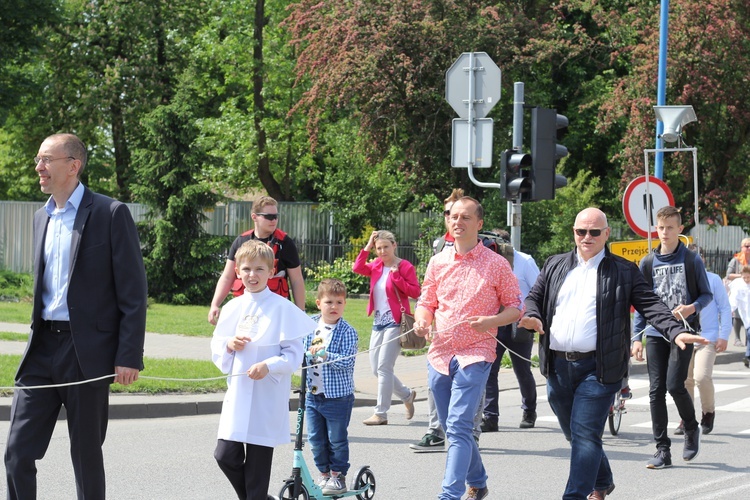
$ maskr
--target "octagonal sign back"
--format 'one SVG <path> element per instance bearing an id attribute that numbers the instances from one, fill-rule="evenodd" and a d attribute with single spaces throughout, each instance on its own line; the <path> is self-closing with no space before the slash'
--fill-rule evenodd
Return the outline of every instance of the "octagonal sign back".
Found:
<path id="1" fill-rule="evenodd" d="M 459 116 L 465 119 L 469 119 L 470 77 L 470 62 L 473 58 L 474 118 L 485 118 L 501 97 L 501 71 L 491 58 L 484 52 L 476 52 L 472 53 L 466 52 L 461 55 L 451 66 L 446 73 L 446 99 Z"/>

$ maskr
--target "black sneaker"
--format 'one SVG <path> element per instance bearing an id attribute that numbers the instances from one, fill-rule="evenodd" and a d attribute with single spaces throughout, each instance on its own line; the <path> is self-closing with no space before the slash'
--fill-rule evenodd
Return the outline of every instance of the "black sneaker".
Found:
<path id="1" fill-rule="evenodd" d="M 519 428 L 525 429 L 528 428 L 534 428 L 537 417 L 537 413 L 535 411 L 531 411 L 525 410 L 523 413 L 522 421 L 520 423 Z"/>
<path id="2" fill-rule="evenodd" d="M 702 419 L 700 423 L 702 434 L 707 435 L 712 432 L 714 426 L 715 412 L 708 413 L 702 413 Z"/>
<path id="3" fill-rule="evenodd" d="M 437 436 L 431 433 L 426 433 L 418 443 L 410 444 L 410 448 L 416 452 L 440 452 L 445 450 L 445 439 Z"/>
<path id="4" fill-rule="evenodd" d="M 653 457 L 647 464 L 647 468 L 652 469 L 658 469 L 667 468 L 672 466 L 671 454 L 669 450 L 657 450 Z"/>
<path id="5" fill-rule="evenodd" d="M 674 434 L 675 435 L 684 435 L 685 431 L 684 428 L 684 424 L 683 420 L 680 420 L 680 422 L 677 428 L 675 429 Z"/>
<path id="6" fill-rule="evenodd" d="M 490 432 L 498 432 L 499 429 L 497 420 L 489 419 L 483 419 L 480 425 L 480 428 L 483 433 Z"/>
<path id="7" fill-rule="evenodd" d="M 685 430 L 685 440 L 683 452 L 683 459 L 686 461 L 690 461 L 698 456 L 700 449 L 700 443 L 701 427 L 698 425 L 694 431 Z"/>
<path id="8" fill-rule="evenodd" d="M 743 363 L 745 367 L 750 368 L 750 357 L 744 357 L 743 359 Z"/>

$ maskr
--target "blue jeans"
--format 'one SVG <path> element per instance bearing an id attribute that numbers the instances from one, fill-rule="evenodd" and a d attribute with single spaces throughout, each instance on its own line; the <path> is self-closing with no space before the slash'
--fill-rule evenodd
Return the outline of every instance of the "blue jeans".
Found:
<path id="1" fill-rule="evenodd" d="M 455 356 L 449 365 L 449 375 L 443 375 L 428 364 L 428 383 L 433 395 L 441 425 L 445 431 L 448 444 L 445 472 L 442 484 L 442 493 L 437 497 L 441 500 L 459 500 L 465 491 L 467 482 L 470 486 L 481 488 L 486 486 L 487 475 L 481 459 L 478 446 L 472 435 L 475 415 L 479 407 L 491 366 L 490 362 L 478 362 L 461 368 Z"/>
<path id="2" fill-rule="evenodd" d="M 350 466 L 349 459 L 348 428 L 350 421 L 355 396 L 352 394 L 338 398 L 326 398 L 324 394 L 316 395 L 308 393 L 306 397 L 306 405 L 308 440 L 311 445 L 315 464 L 321 473 L 333 471 L 346 475 Z"/>
<path id="3" fill-rule="evenodd" d="M 596 358 L 592 357 L 578 361 L 570 362 L 562 358 L 554 357 L 547 385 L 549 403 L 557 417 L 562 430 L 566 438 L 571 444 L 571 457 L 569 475 L 563 499 L 585 499 L 595 489 L 605 489 L 613 483 L 613 478 L 609 463 L 602 445 L 602 436 L 614 395 L 620 388 L 621 382 L 610 384 L 601 384 L 596 377 Z"/>

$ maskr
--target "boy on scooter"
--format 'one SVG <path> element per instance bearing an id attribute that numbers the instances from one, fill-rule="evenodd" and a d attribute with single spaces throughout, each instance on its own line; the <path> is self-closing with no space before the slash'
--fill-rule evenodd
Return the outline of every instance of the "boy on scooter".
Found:
<path id="1" fill-rule="evenodd" d="M 312 356 L 314 360 L 307 370 L 307 391 L 305 408 L 307 415 L 308 440 L 311 445 L 315 464 L 321 475 L 319 484 L 324 495 L 339 495 L 347 492 L 346 475 L 350 466 L 349 457 L 348 429 L 354 401 L 354 368 L 358 345 L 358 333 L 342 317 L 346 301 L 346 285 L 337 279 L 323 279 L 318 288 L 316 302 L 321 314 L 312 317 L 318 327 L 304 339 L 304 347 Z"/>

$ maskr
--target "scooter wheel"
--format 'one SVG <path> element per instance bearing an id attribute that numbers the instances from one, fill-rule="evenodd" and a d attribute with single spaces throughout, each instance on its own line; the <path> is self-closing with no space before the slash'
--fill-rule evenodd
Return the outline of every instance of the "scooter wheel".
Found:
<path id="1" fill-rule="evenodd" d="M 309 500 L 310 497 L 306 488 L 304 485 L 300 485 L 300 492 L 298 496 L 293 496 L 294 488 L 294 480 L 287 480 L 282 488 L 279 493 L 279 500 Z"/>
<path id="2" fill-rule="evenodd" d="M 374 498 L 376 487 L 376 483 L 374 474 L 369 467 L 365 466 L 360 469 L 354 481 L 353 486 L 354 490 L 366 489 L 355 496 L 359 500 L 370 500 Z"/>

